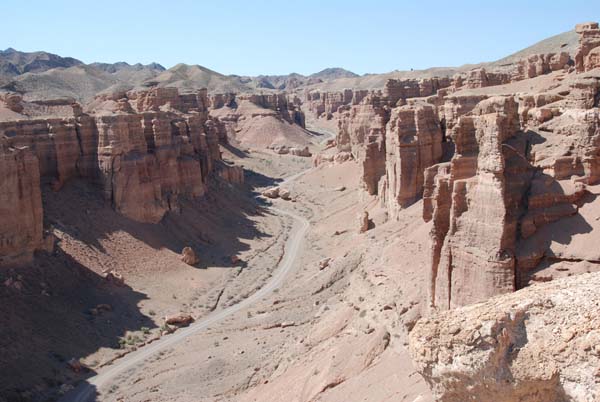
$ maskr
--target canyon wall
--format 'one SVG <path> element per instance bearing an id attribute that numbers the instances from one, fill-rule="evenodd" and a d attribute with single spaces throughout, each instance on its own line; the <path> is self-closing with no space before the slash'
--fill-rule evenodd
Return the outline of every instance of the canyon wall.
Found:
<path id="1" fill-rule="evenodd" d="M 577 215 L 580 206 L 588 199 L 586 185 L 593 185 L 599 181 L 600 125 L 598 104 L 599 78 L 574 76 L 551 92 L 532 95 L 494 97 L 482 100 L 471 110 L 450 124 L 447 134 L 456 147 L 452 161 L 432 166 L 426 170 L 423 197 L 423 218 L 432 222 L 429 303 L 432 308 L 446 309 L 481 301 L 498 294 L 510 292 L 528 285 L 533 280 L 543 280 L 544 276 L 535 272 L 545 265 L 549 266 L 561 260 L 559 253 L 553 250 L 553 234 L 543 228 L 547 225 Z M 569 251 L 569 258 L 594 262 L 597 257 Z M 444 114 L 453 108 L 444 107 Z M 588 223 L 581 222 L 582 231 Z M 469 104 L 469 99 L 458 103 Z M 574 225 L 567 220 L 564 225 Z"/>
<path id="2" fill-rule="evenodd" d="M 546 226 L 556 222 L 573 225 L 568 219 L 578 216 L 580 206 L 589 200 L 588 186 L 595 184 L 600 178 L 598 163 L 600 154 L 598 108 L 600 100 L 600 81 L 593 71 L 600 32 L 596 23 L 578 25 L 580 45 L 574 62 L 566 52 L 535 54 L 505 65 L 480 67 L 451 77 L 414 80 L 388 80 L 383 90 L 359 91 L 347 90 L 337 93 L 306 92 L 309 111 L 326 118 L 337 114 L 339 128 L 335 143 L 340 157 L 349 153 L 360 166 L 360 184 L 364 195 L 377 197 L 392 220 L 398 218 L 400 211 L 423 198 L 423 219 L 431 223 L 431 258 L 427 291 L 428 305 L 435 309 L 447 309 L 481 301 L 495 295 L 510 292 L 559 273 L 546 274 L 541 270 L 566 257 L 576 260 L 597 261 L 595 255 L 583 256 L 581 252 L 558 250 Z M 521 81 L 552 73 L 551 84 L 533 84 L 528 88 L 516 84 Z M 331 156 L 315 159 L 320 161 L 337 160 Z M 579 75 L 576 71 L 588 71 L 587 75 Z"/>
<path id="3" fill-rule="evenodd" d="M 301 109 L 298 101 L 294 97 L 284 93 L 254 94 L 237 94 L 229 93 L 227 94 L 211 94 L 209 98 L 210 109 L 220 109 L 226 107 L 236 109 L 241 102 L 249 102 L 261 108 L 271 110 L 275 112 L 284 120 L 288 122 L 299 126 L 305 129 L 305 116 Z"/>
<path id="4" fill-rule="evenodd" d="M 425 169 L 441 160 L 443 154 L 442 149 L 442 143 L 443 135 L 433 106 L 425 104 L 426 105 L 409 105 L 396 108 L 392 110 L 390 119 L 386 127 L 386 137 L 385 178 L 381 181 L 379 193 L 387 208 L 391 219 L 396 219 L 400 209 L 408 206 L 420 198 L 423 190 Z"/>
<path id="5" fill-rule="evenodd" d="M 0 180 L 0 217 L 2 224 L 0 228 L 0 264 L 26 261 L 30 259 L 34 251 L 41 247 L 43 223 L 40 184 L 39 166 L 37 158 L 25 149 L 10 148 L 0 143 L 0 172 L 2 172 L 2 180 Z"/>
<path id="6" fill-rule="evenodd" d="M 360 103 L 339 108 L 338 133 L 336 139 L 336 146 L 340 152 L 350 152 L 361 167 L 361 188 L 369 195 L 380 195 L 382 202 L 390 206 L 390 215 L 395 216 L 399 206 L 406 206 L 418 199 L 422 190 L 424 169 L 441 160 L 443 137 L 439 120 L 434 108 L 424 102 L 412 102 L 406 105 L 406 99 L 432 95 L 444 85 L 449 85 L 450 80 L 425 79 L 423 80 L 388 80 L 384 91 L 374 91 L 361 98 Z"/>
<path id="7" fill-rule="evenodd" d="M 577 72 L 583 72 L 591 70 L 600 66 L 600 30 L 597 22 L 590 22 L 588 23 L 578 24 L 576 27 L 576 31 L 580 36 L 580 45 L 577 53 L 575 57 L 575 64 Z"/>
<path id="8" fill-rule="evenodd" d="M 339 92 L 306 91 L 305 96 L 308 111 L 316 118 L 338 119 L 338 130 L 336 144 L 340 152 L 350 152 L 362 167 L 361 188 L 369 195 L 378 195 L 393 220 L 400 210 L 419 199 L 423 193 L 424 169 L 451 157 L 453 144 L 447 140 L 445 132 L 453 127 L 459 117 L 470 112 L 486 95 L 456 96 L 452 94 L 467 89 L 485 88 L 510 83 L 569 68 L 572 63 L 568 53 L 557 53 L 537 54 L 494 70 L 489 70 L 484 67 L 478 68 L 449 77 L 439 77 L 416 79 L 388 79 L 383 90 L 346 90 Z M 416 120 L 408 125 L 409 114 L 417 114 Z M 404 112 L 395 109 L 403 107 Z"/>
<path id="9" fill-rule="evenodd" d="M 599 274 L 600 254 L 595 246 L 600 228 L 597 223 L 600 150 L 600 70 L 596 55 L 600 40 L 599 24 L 587 23 L 576 26 L 580 41 L 574 64 L 548 84 L 523 90 L 484 91 L 455 93 L 434 100 L 445 135 L 454 144 L 454 153 L 450 160 L 427 167 L 424 175 L 423 218 L 432 225 L 429 275 L 427 292 L 429 316 L 419 320 L 410 334 L 410 351 L 415 367 L 428 383 L 435 399 L 441 402 L 456 402 L 471 399 L 507 402 L 526 401 L 596 401 L 600 394 L 597 377 L 600 366 L 595 348 L 598 325 L 595 309 Z M 526 77 L 557 68 L 564 62 L 561 55 L 548 58 L 529 58 L 530 65 L 522 70 Z"/>
<path id="10" fill-rule="evenodd" d="M 0 219 L 8 224 L 2 226 L 0 234 L 0 255 L 6 258 L 24 253 L 30 253 L 42 243 L 42 210 L 40 184 L 48 184 L 57 192 L 68 180 L 78 177 L 95 184 L 116 210 L 136 222 L 158 223 L 168 211 L 178 211 L 181 198 L 198 198 L 206 193 L 208 180 L 216 174 L 223 179 L 237 183 L 244 181 L 241 168 L 221 163 L 218 133 L 212 128 L 208 115 L 208 100 L 206 91 L 180 96 L 175 88 L 157 88 L 144 92 L 104 96 L 95 100 L 93 113 L 83 114 L 79 105 L 73 105 L 73 117 L 36 120 L 9 121 L 0 123 L 0 144 L 2 171 L 8 173 L 0 183 L 5 207 L 0 210 Z"/>
<path id="11" fill-rule="evenodd" d="M 427 171 L 428 187 L 424 210 L 428 219 L 430 214 L 434 222 L 432 233 L 432 256 L 430 282 L 430 302 L 437 307 L 444 308 L 467 304 L 487 298 L 495 294 L 512 291 L 516 288 L 514 274 L 517 221 L 522 209 L 522 194 L 528 187 L 532 174 L 530 166 L 524 159 L 525 143 L 516 138 L 519 131 L 518 105 L 513 97 L 495 97 L 480 102 L 469 116 L 462 117 L 450 135 L 456 146 L 456 153 L 450 162 L 441 166 L 434 166 Z"/>

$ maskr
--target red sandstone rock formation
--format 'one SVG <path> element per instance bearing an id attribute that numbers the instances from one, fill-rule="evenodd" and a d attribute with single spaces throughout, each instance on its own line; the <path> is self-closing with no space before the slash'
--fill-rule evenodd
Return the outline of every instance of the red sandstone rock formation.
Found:
<path id="1" fill-rule="evenodd" d="M 224 107 L 235 108 L 239 102 L 247 101 L 262 108 L 278 112 L 281 118 L 290 123 L 296 124 L 303 128 L 305 127 L 305 118 L 304 114 L 300 109 L 298 104 L 285 93 L 273 93 L 269 94 L 212 94 L 209 102 L 211 109 L 220 109 Z"/>
<path id="2" fill-rule="evenodd" d="M 433 107 L 428 105 L 404 106 L 392 110 L 391 117 L 386 129 L 386 153 L 385 180 L 382 184 L 380 194 L 387 203 L 388 212 L 393 219 L 397 216 L 398 209 L 409 205 L 421 197 L 424 181 L 424 169 L 440 161 L 442 156 L 442 132 Z"/>
<path id="3" fill-rule="evenodd" d="M 576 31 L 580 36 L 579 41 L 580 43 L 578 51 L 575 57 L 575 66 L 577 71 L 580 72 L 588 71 L 595 68 L 600 67 L 600 30 L 597 22 L 590 22 L 588 23 L 578 24 L 576 27 Z"/>
<path id="4" fill-rule="evenodd" d="M 40 188 L 40 171 L 37 157 L 26 149 L 12 148 L 0 142 L 0 171 L 2 175 L 0 182 L 0 229 L 0 265 L 10 262 L 21 262 L 29 260 L 35 250 L 42 246 L 42 236 L 43 223 L 42 204 Z"/>
<path id="5" fill-rule="evenodd" d="M 385 128 L 389 118 L 389 108 L 380 96 L 373 95 L 367 97 L 358 105 L 353 106 L 341 115 L 339 122 L 339 130 L 336 140 L 338 150 L 342 152 L 350 151 L 362 167 L 361 185 L 368 194 L 375 195 L 377 191 L 379 181 L 385 173 Z"/>
<path id="6" fill-rule="evenodd" d="M 368 91 L 364 90 L 354 91 L 350 89 L 346 89 L 340 92 L 330 92 L 310 91 L 305 94 L 305 98 L 308 105 L 308 110 L 316 117 L 323 117 L 330 121 L 334 117 L 334 113 L 338 112 L 341 107 L 345 106 L 358 104 L 367 94 Z"/>
<path id="7" fill-rule="evenodd" d="M 2 122 L 0 126 L 2 172 L 8 172 L 0 182 L 5 197 L 4 210 L 0 211 L 4 224 L 0 233 L 0 256 L 29 255 L 42 244 L 42 210 L 40 194 L 40 183 L 49 183 L 56 192 L 71 178 L 80 177 L 99 184 L 105 198 L 111 202 L 115 209 L 131 219 L 143 222 L 156 223 L 170 210 L 179 210 L 179 197 L 197 198 L 205 194 L 207 182 L 215 170 L 222 179 L 231 183 L 243 183 L 243 171 L 240 167 L 228 166 L 220 162 L 219 138 L 208 122 L 208 99 L 205 91 L 186 95 L 178 95 L 176 90 L 162 88 L 140 93 L 101 97 L 94 102 L 98 114 L 83 114 L 78 106 L 73 108 L 74 117 Z"/>
<path id="8" fill-rule="evenodd" d="M 519 130 L 519 123 L 517 105 L 513 97 L 501 97 L 482 101 L 471 114 L 460 119 L 452 135 L 456 148 L 456 153 L 451 162 L 442 166 L 428 170 L 425 209 L 424 217 L 433 217 L 434 225 L 432 232 L 432 260 L 430 284 L 430 301 L 435 307 L 444 308 L 467 304 L 487 298 L 495 294 L 515 290 L 515 279 L 514 275 L 517 220 L 521 206 L 521 195 L 528 185 L 531 174 L 528 163 L 523 161 L 524 145 L 514 138 Z M 435 173 L 446 173 L 432 179 Z"/>
<path id="9" fill-rule="evenodd" d="M 450 162 L 433 166 L 425 171 L 424 219 L 433 221 L 431 250 L 432 254 L 429 299 L 432 306 L 444 309 L 484 300 L 496 294 L 509 292 L 527 285 L 534 271 L 547 254 L 546 233 L 541 229 L 546 225 L 577 214 L 579 204 L 586 194 L 585 183 L 597 183 L 600 179 L 598 169 L 600 158 L 600 118 L 597 106 L 598 81 L 591 77 L 573 77 L 553 92 L 513 97 L 492 98 L 483 100 L 467 114 L 447 120 L 448 134 L 455 144 L 456 153 Z M 452 116 L 458 99 L 448 98 L 441 108 L 441 115 Z"/>

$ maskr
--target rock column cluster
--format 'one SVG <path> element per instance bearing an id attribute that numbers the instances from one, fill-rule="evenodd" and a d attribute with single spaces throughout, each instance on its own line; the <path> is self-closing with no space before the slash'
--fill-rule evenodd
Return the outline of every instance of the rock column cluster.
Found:
<path id="1" fill-rule="evenodd" d="M 84 114 L 75 106 L 73 118 L 0 122 L 0 161 L 4 175 L 0 181 L 1 196 L 5 198 L 0 209 L 0 221 L 5 222 L 0 229 L 0 256 L 13 256 L 31 253 L 42 241 L 42 210 L 40 184 L 48 183 L 56 192 L 70 179 L 80 177 L 98 186 L 115 210 L 136 221 L 151 223 L 158 223 L 168 210 L 178 210 L 180 197 L 199 198 L 207 192 L 207 182 L 215 171 L 222 179 L 237 183 L 243 182 L 243 173 L 239 167 L 229 166 L 220 162 L 219 139 L 208 120 L 206 90 L 192 95 L 178 95 L 177 90 L 154 89 L 147 92 L 127 94 L 127 98 L 99 100 L 113 107 L 112 113 Z"/>

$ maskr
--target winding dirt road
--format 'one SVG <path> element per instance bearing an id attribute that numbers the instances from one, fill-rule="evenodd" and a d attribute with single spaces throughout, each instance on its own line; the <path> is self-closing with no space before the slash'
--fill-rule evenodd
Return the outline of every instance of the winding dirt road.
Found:
<path id="1" fill-rule="evenodd" d="M 293 267 L 306 233 L 310 225 L 306 219 L 293 213 L 274 207 L 268 209 L 279 214 L 293 218 L 294 222 L 284 249 L 284 255 L 269 282 L 258 291 L 239 303 L 211 314 L 187 327 L 179 330 L 139 349 L 123 357 L 110 366 L 105 367 L 97 374 L 78 385 L 75 389 L 65 395 L 59 402 L 89 402 L 96 401 L 97 391 L 109 385 L 120 374 L 127 370 L 134 369 L 142 364 L 145 360 L 163 350 L 181 342 L 187 338 L 200 332 L 247 307 L 263 298 L 282 285 Z M 310 169 L 287 178 L 280 185 L 293 181 L 310 170 Z"/>

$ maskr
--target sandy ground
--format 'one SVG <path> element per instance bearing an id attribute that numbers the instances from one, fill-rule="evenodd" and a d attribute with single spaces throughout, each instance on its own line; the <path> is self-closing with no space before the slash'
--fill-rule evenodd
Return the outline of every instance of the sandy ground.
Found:
<path id="1" fill-rule="evenodd" d="M 282 254 L 291 221 L 275 215 L 254 199 L 257 188 L 271 185 L 282 177 L 310 167 L 311 159 L 264 154 L 255 158 L 268 164 L 269 177 L 247 171 L 247 184 L 240 189 L 223 182 L 215 182 L 205 200 L 184 202 L 180 213 L 171 213 L 158 225 L 141 224 L 127 219 L 112 210 L 96 190 L 84 182 L 70 182 L 58 193 L 46 188 L 43 193 L 45 224 L 59 240 L 54 254 L 41 253 L 31 266 L 0 272 L 0 280 L 19 280 L 22 290 L 0 286 L 0 314 L 2 321 L 12 323 L 0 328 L 1 349 L 0 354 L 0 400 L 46 400 L 48 387 L 58 390 L 61 385 L 84 378 L 87 373 L 73 373 L 66 363 L 73 358 L 78 359 L 93 372 L 121 355 L 161 336 L 162 317 L 182 312 L 200 318 L 211 312 L 238 302 L 267 281 Z M 200 257 L 200 263 L 191 267 L 180 260 L 181 249 L 186 246 L 192 247 Z M 124 277 L 124 285 L 113 284 L 102 277 L 106 271 L 116 271 Z M 231 256 L 239 258 L 240 262 L 232 264 Z M 224 149 L 225 158 L 231 154 Z"/>
<path id="2" fill-rule="evenodd" d="M 429 226 L 421 222 L 421 204 L 407 209 L 399 222 L 385 223 L 385 214 L 372 199 L 358 204 L 358 167 L 353 161 L 338 165 L 324 165 L 311 171 L 287 186 L 296 202 L 273 200 L 276 207 L 292 211 L 309 219 L 311 226 L 291 277 L 271 296 L 151 359 L 139 368 L 123 374 L 117 381 L 99 392 L 98 401 L 341 401 L 430 400 L 429 392 L 421 377 L 414 372 L 407 353 L 407 330 L 419 316 L 427 255 L 426 245 Z M 239 162 L 253 170 L 258 177 L 277 176 L 285 166 L 293 174 L 295 163 L 285 155 L 275 158 L 252 152 Z M 371 211 L 373 229 L 359 235 L 356 215 L 364 209 Z M 247 272 L 261 272 L 269 260 L 248 261 Z M 319 261 L 330 258 L 329 266 L 320 270 Z"/>

